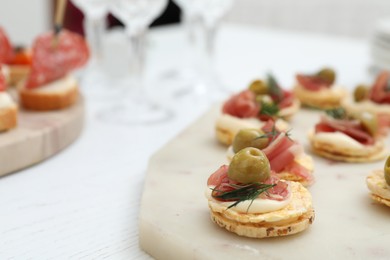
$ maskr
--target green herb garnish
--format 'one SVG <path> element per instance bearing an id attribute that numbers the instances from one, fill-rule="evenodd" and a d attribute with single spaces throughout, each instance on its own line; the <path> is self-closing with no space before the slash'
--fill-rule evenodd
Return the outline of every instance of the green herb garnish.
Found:
<path id="1" fill-rule="evenodd" d="M 279 112 L 279 107 L 278 105 L 274 103 L 266 102 L 262 101 L 261 104 L 261 108 L 259 114 L 262 115 L 276 116 Z"/>
<path id="2" fill-rule="evenodd" d="M 325 111 L 326 114 L 331 117 L 335 119 L 345 119 L 347 118 L 347 114 L 345 110 L 344 109 L 340 107 L 341 108 L 330 109 Z"/>
<path id="3" fill-rule="evenodd" d="M 260 136 L 255 138 L 254 140 L 264 138 L 271 138 L 270 142 L 272 142 L 275 138 L 280 132 L 276 129 L 275 124 L 272 126 L 272 130 L 269 132 L 264 133 L 266 134 L 260 135 Z"/>
<path id="4" fill-rule="evenodd" d="M 278 103 L 283 99 L 283 94 L 282 90 L 279 86 L 275 78 L 272 74 L 267 74 L 267 83 L 269 91 L 270 96 L 271 94 L 272 99 Z"/>
<path id="5" fill-rule="evenodd" d="M 231 184 L 230 186 L 235 189 L 231 191 L 225 191 L 227 192 L 217 190 L 216 188 L 212 188 L 212 191 L 215 192 L 220 193 L 217 195 L 213 195 L 214 198 L 219 199 L 225 201 L 235 201 L 234 203 L 228 206 L 228 209 L 233 207 L 237 205 L 241 202 L 248 200 L 251 200 L 251 202 L 247 209 L 247 211 L 248 211 L 254 200 L 261 194 L 265 192 L 276 185 L 277 184 L 250 183 L 252 184 L 244 185 L 237 185 Z"/>
<path id="6" fill-rule="evenodd" d="M 254 140 L 262 138 L 269 138 L 271 139 L 269 143 L 271 143 L 277 137 L 280 132 L 276 129 L 275 124 L 274 124 L 271 131 L 259 136 L 259 137 L 254 138 Z M 291 129 L 284 133 L 286 137 L 293 141 L 290 137 L 291 135 Z"/>

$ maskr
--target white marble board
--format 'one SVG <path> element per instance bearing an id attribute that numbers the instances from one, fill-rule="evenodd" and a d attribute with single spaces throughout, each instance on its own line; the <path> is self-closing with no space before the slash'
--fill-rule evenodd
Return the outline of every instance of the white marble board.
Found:
<path id="1" fill-rule="evenodd" d="M 240 237 L 217 226 L 210 219 L 207 201 L 204 195 L 208 176 L 221 165 L 227 163 L 225 155 L 226 148 L 218 144 L 214 137 L 214 124 L 219 108 L 215 108 L 202 117 L 153 156 L 149 164 L 141 204 L 139 225 L 140 247 L 149 254 L 157 259 L 306 259 L 390 259 L 390 208 L 371 202 L 365 183 L 365 177 L 371 170 L 383 167 L 384 161 L 365 164 L 338 163 L 314 156 L 316 183 L 310 188 L 316 213 L 316 218 L 312 226 L 303 233 L 287 237 L 263 239 L 252 239 Z M 306 136 L 308 130 L 318 119 L 319 112 L 302 110 L 292 121 L 292 133 L 309 151 Z M 390 143 L 388 138 L 387 143 L 389 147 Z"/>

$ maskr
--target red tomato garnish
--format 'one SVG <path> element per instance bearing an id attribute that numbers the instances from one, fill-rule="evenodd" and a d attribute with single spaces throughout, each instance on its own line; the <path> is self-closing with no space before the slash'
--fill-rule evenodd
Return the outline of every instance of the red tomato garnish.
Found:
<path id="1" fill-rule="evenodd" d="M 8 64 L 13 65 L 26 65 L 31 66 L 32 62 L 32 55 L 30 52 L 23 50 L 21 51 L 14 52 L 13 58 L 8 62 Z"/>

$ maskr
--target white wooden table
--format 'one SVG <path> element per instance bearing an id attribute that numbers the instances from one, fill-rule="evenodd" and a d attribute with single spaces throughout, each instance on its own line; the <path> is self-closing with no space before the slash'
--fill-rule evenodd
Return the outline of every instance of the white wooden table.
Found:
<path id="1" fill-rule="evenodd" d="M 138 217 L 140 200 L 148 158 L 206 110 L 209 105 L 191 96 L 178 101 L 172 106 L 176 113 L 175 118 L 165 124 L 133 127 L 108 125 L 97 119 L 96 114 L 103 103 L 86 97 L 87 103 L 87 112 L 84 132 L 78 140 L 68 148 L 54 157 L 38 165 L 0 179 L 0 259 L 94 259 L 98 258 L 121 259 L 145 259 L 149 257 L 138 248 Z M 314 71 L 324 65 L 332 66 L 338 71 L 339 82 L 350 88 L 360 81 L 370 81 L 367 72 L 368 62 L 368 47 L 366 42 L 349 39 L 278 31 L 232 25 L 226 25 L 218 36 L 216 64 L 223 82 L 234 91 L 244 88 L 253 78 L 262 76 L 266 71 L 272 71 L 280 80 L 283 85 L 292 85 L 296 71 Z M 154 73 L 180 61 L 185 49 L 181 48 L 184 37 L 178 27 L 160 27 L 152 31 L 149 38 L 149 69 Z M 107 104 L 116 100 L 105 100 Z"/>

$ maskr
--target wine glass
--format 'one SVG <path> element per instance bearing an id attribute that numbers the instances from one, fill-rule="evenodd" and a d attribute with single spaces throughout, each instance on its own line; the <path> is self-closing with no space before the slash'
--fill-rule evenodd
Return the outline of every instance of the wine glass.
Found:
<path id="1" fill-rule="evenodd" d="M 111 0 L 110 12 L 125 25 L 125 31 L 130 39 L 132 51 L 131 67 L 129 73 L 129 77 L 125 80 L 116 84 L 121 84 L 122 93 L 119 99 L 110 107 L 99 114 L 100 118 L 107 122 L 118 124 L 133 125 L 146 124 L 162 122 L 170 118 L 172 114 L 169 110 L 165 109 L 159 104 L 151 99 L 144 90 L 144 57 L 145 47 L 144 41 L 146 32 L 149 26 L 157 16 L 161 14 L 169 0 Z"/>
<path id="2" fill-rule="evenodd" d="M 81 10 L 84 14 L 84 29 L 87 40 L 90 46 L 92 57 L 93 63 L 100 58 L 102 54 L 102 40 L 104 32 L 106 28 L 106 16 L 108 12 L 109 5 L 111 1 L 109 0 L 72 0 L 73 4 Z"/>
<path id="3" fill-rule="evenodd" d="M 79 8 L 83 12 L 84 16 L 83 24 L 85 35 L 91 51 L 91 58 L 82 76 L 81 83 L 83 90 L 89 96 L 97 99 L 101 98 L 105 99 L 108 95 L 113 94 L 113 88 L 108 88 L 109 84 L 106 76 L 102 67 L 103 54 L 102 43 L 106 28 L 106 17 L 109 10 L 110 0 L 71 0 L 75 6 Z"/>
<path id="4" fill-rule="evenodd" d="M 215 50 L 215 37 L 221 21 L 224 16 L 233 4 L 233 0 L 174 0 L 182 10 L 184 14 L 188 17 L 187 21 L 190 34 L 200 31 L 195 37 L 197 38 L 198 50 L 200 53 L 198 61 L 197 61 L 200 74 L 202 75 L 196 87 L 201 93 L 207 94 L 207 96 L 213 100 L 230 93 L 219 81 L 216 75 L 214 60 Z"/>

